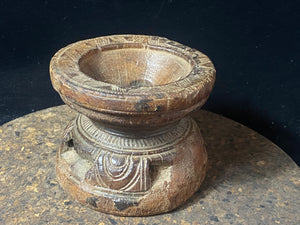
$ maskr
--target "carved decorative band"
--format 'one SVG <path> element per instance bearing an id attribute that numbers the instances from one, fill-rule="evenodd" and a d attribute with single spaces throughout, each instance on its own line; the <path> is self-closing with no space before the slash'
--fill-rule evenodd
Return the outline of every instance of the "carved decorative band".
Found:
<path id="1" fill-rule="evenodd" d="M 188 117 L 183 119 L 175 126 L 171 129 L 164 133 L 144 138 L 132 138 L 124 137 L 120 135 L 113 135 L 109 132 L 104 129 L 97 127 L 94 124 L 90 119 L 80 113 L 77 117 L 75 122 L 76 124 L 78 134 L 89 143 L 94 143 L 101 147 L 101 148 L 113 153 L 128 155 L 148 155 L 159 154 L 171 150 L 173 145 L 181 141 L 189 132 L 191 128 L 191 121 Z"/>

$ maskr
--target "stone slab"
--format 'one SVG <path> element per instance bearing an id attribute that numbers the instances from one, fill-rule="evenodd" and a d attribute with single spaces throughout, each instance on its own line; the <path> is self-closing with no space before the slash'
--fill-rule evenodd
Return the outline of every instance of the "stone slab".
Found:
<path id="1" fill-rule="evenodd" d="M 268 140 L 252 130 L 240 124 L 216 114 L 201 110 L 193 114 L 199 125 L 206 143 L 209 160 L 207 176 L 198 192 L 181 207 L 172 212 L 148 217 L 119 217 L 94 211 L 76 202 L 67 195 L 58 184 L 55 172 L 55 158 L 62 132 L 68 121 L 74 117 L 75 113 L 66 106 L 59 106 L 29 114 L 5 124 L 0 127 L 0 224 L 113 224 L 137 224 L 141 225 L 170 224 L 280 224 L 300 224 L 299 208 L 300 204 L 300 171 L 298 166 L 278 147 Z"/>

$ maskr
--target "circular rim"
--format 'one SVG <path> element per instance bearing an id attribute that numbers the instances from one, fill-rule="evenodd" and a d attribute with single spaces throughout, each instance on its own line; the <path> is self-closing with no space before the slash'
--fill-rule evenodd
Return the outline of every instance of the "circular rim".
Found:
<path id="1" fill-rule="evenodd" d="M 215 79 L 215 69 L 210 59 L 203 53 L 174 41 L 169 40 L 165 38 L 155 36 L 137 35 L 113 35 L 80 41 L 67 46 L 61 49 L 55 54 L 50 63 L 50 75 L 53 86 L 63 98 L 66 103 L 96 111 L 111 113 L 141 113 L 168 112 L 188 109 L 195 105 L 199 106 L 199 102 L 204 103 L 212 90 Z M 185 77 L 177 81 L 152 87 L 140 87 L 132 89 L 121 87 L 116 85 L 95 80 L 82 72 L 79 67 L 79 59 L 91 50 L 97 49 L 101 50 L 105 46 L 121 45 L 127 47 L 135 44 L 167 51 L 185 58 L 192 66 L 190 73 Z"/>

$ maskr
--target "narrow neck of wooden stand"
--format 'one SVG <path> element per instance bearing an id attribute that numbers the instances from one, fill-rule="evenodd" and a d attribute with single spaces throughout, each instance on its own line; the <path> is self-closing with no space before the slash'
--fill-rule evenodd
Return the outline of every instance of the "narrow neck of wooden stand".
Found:
<path id="1" fill-rule="evenodd" d="M 109 133 L 113 135 L 121 136 L 130 138 L 145 137 L 157 136 L 158 135 L 163 134 L 175 128 L 175 126 L 180 122 L 178 121 L 174 122 L 171 124 L 166 125 L 162 127 L 151 127 L 146 125 L 144 126 L 133 126 L 131 127 L 119 125 L 120 126 L 112 125 L 107 123 L 103 123 L 92 120 L 92 121 L 97 128 L 105 130 L 105 132 Z"/>

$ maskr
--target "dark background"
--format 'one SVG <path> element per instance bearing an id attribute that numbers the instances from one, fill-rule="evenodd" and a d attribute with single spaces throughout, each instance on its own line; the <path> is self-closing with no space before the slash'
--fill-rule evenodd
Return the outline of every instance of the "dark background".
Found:
<path id="1" fill-rule="evenodd" d="M 156 1 L 146 0 L 132 1 L 118 0 L 102 1 L 98 0 L 48 1 L 23 1 L 1 0 L 0 6 L 0 124 L 34 111 L 62 104 L 58 95 L 52 88 L 49 78 L 48 67 L 50 59 L 56 51 L 70 43 L 83 39 L 112 34 L 145 34 L 163 36 L 202 51 L 212 59 L 217 70 L 217 80 L 212 94 L 204 108 L 237 121 L 253 129 L 271 140 L 284 150 L 300 165 L 300 110 L 299 71 L 300 51 L 299 47 L 300 35 L 299 17 L 300 8 L 297 1 L 218 1 L 166 0 Z"/>

